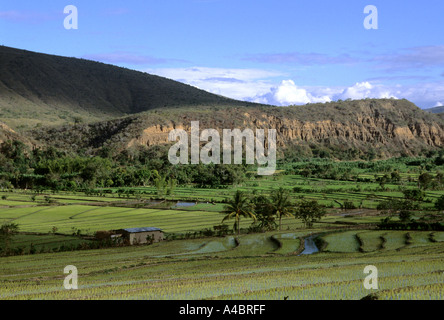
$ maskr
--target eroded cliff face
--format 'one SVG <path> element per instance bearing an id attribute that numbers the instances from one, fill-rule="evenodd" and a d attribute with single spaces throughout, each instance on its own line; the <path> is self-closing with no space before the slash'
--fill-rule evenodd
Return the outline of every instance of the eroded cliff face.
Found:
<path id="1" fill-rule="evenodd" d="M 410 116 L 401 112 L 396 120 L 382 114 L 374 109 L 363 110 L 359 109 L 344 119 L 325 119 L 313 120 L 301 119 L 296 111 L 282 116 L 256 110 L 248 110 L 248 112 L 236 112 L 236 110 L 227 110 L 216 112 L 210 117 L 195 119 L 200 121 L 200 129 L 217 129 L 222 137 L 223 129 L 232 129 L 237 128 L 241 130 L 248 128 L 253 130 L 258 129 L 276 129 L 278 146 L 285 147 L 290 144 L 319 144 L 327 147 L 348 148 L 355 148 L 363 150 L 370 148 L 383 148 L 387 150 L 388 154 L 395 153 L 415 154 L 418 148 L 438 148 L 444 145 L 444 124 L 438 119 L 434 120 Z M 127 143 L 125 147 L 133 147 L 139 145 L 149 146 L 169 143 L 168 138 L 169 132 L 174 129 L 184 129 L 190 134 L 191 115 L 186 115 L 178 122 L 168 121 L 162 125 L 156 125 L 145 128 Z"/>
<path id="2" fill-rule="evenodd" d="M 80 148 L 87 150 L 87 154 L 95 154 L 100 148 L 105 147 L 117 153 L 129 148 L 168 144 L 168 134 L 175 129 L 183 129 L 190 134 L 192 121 L 199 121 L 200 132 L 205 129 L 217 129 L 222 138 L 224 129 L 266 129 L 277 129 L 278 151 L 302 146 L 305 150 L 319 147 L 341 152 L 351 149 L 360 150 L 362 154 L 375 149 L 379 157 L 386 157 L 402 155 L 420 155 L 425 150 L 436 149 L 444 146 L 444 118 L 425 112 L 406 100 L 364 100 L 292 107 L 229 107 L 223 108 L 213 107 L 164 109 L 129 117 L 96 123 L 38 130 L 30 132 L 38 141 L 61 148 L 67 148 L 73 151 Z"/>

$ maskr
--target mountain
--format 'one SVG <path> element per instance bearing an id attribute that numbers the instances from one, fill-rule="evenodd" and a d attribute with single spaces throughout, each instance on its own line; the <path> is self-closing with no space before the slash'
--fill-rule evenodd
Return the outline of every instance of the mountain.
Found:
<path id="1" fill-rule="evenodd" d="M 172 80 L 106 64 L 81 59 L 62 57 L 4 47 L 0 48 L 0 120 L 4 123 L 0 127 L 0 141 L 16 139 L 31 145 L 53 146 L 69 152 L 92 155 L 110 153 L 115 155 L 130 150 L 168 144 L 168 133 L 175 128 L 190 129 L 191 121 L 200 121 L 201 129 L 213 128 L 218 130 L 240 128 L 277 129 L 280 155 L 305 156 L 330 154 L 339 158 L 363 158 L 372 155 L 382 158 L 403 155 L 423 155 L 426 151 L 442 148 L 444 144 L 444 114 L 434 114 L 422 110 L 407 100 L 381 99 L 371 99 L 285 107 L 268 106 L 238 101 L 212 94 Z"/>
<path id="2" fill-rule="evenodd" d="M 425 109 L 426 112 L 428 112 L 436 114 L 444 113 L 444 106 L 439 106 L 441 107 L 436 107 L 428 109 Z"/>
<path id="3" fill-rule="evenodd" d="M 194 87 L 161 77 L 97 62 L 80 59 L 64 57 L 33 52 L 0 46 L 0 120 L 14 128 L 32 128 L 36 126 L 56 125 L 77 122 L 106 120 L 138 113 L 156 108 L 161 108 L 169 106 L 193 106 L 248 105 L 248 103 L 234 100 L 212 94 Z"/>
<path id="4" fill-rule="evenodd" d="M 74 152 L 80 150 L 84 153 L 93 155 L 105 149 L 115 154 L 140 147 L 149 147 L 168 144 L 168 134 L 172 129 L 181 128 L 190 131 L 191 121 L 199 121 L 201 130 L 210 128 L 217 129 L 221 134 L 223 129 L 246 128 L 276 129 L 279 149 L 282 153 L 304 156 L 316 155 L 323 151 L 340 158 L 349 157 L 366 157 L 371 153 L 380 158 L 404 155 L 420 155 L 429 150 L 435 150 L 444 147 L 444 121 L 438 116 L 425 112 L 407 100 L 381 99 L 367 99 L 354 101 L 335 102 L 302 106 L 282 107 L 261 106 L 257 107 L 233 107 L 171 108 L 163 110 L 155 110 L 123 118 L 87 124 L 67 125 L 55 128 L 37 128 L 27 133 L 38 141 Z"/>

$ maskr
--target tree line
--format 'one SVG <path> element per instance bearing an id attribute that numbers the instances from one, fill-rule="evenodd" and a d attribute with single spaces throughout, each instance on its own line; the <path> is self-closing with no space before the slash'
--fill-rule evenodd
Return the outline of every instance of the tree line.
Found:
<path id="1" fill-rule="evenodd" d="M 175 184 L 180 185 L 195 184 L 201 187 L 217 188 L 224 185 L 239 184 L 246 180 L 248 166 L 244 165 L 235 166 L 223 165 L 195 165 L 183 166 L 170 164 L 167 158 L 168 151 L 162 145 L 151 148 L 143 148 L 136 153 L 126 149 L 116 156 L 99 155 L 92 157 L 83 156 L 75 154 L 68 154 L 52 147 L 30 149 L 20 141 L 5 141 L 0 146 L 0 189 L 9 189 L 13 188 L 30 189 L 44 188 L 53 190 L 79 191 L 97 188 L 155 186 L 165 190 L 164 186 Z"/>
<path id="2" fill-rule="evenodd" d="M 240 222 L 241 218 L 248 218 L 253 220 L 253 225 L 264 231 L 274 230 L 278 227 L 282 231 L 282 218 L 287 217 L 293 217 L 297 219 L 301 219 L 307 228 L 311 228 L 315 222 L 319 221 L 326 213 L 326 209 L 316 201 L 303 200 L 298 203 L 294 203 L 290 198 L 289 192 L 281 187 L 273 192 L 269 198 L 262 195 L 251 197 L 239 190 L 234 194 L 233 198 L 228 200 L 223 211 L 225 215 L 221 223 L 231 219 L 235 220 L 233 228 L 240 235 Z"/>

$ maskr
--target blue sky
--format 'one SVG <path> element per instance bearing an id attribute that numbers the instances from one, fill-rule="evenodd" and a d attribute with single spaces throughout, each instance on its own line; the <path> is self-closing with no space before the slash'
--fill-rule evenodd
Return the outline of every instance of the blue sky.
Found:
<path id="1" fill-rule="evenodd" d="M 0 44 L 28 50 L 105 62 L 175 79 L 212 92 L 239 99 L 280 105 L 301 104 L 351 98 L 356 99 L 368 97 L 382 98 L 386 97 L 407 98 L 422 108 L 444 105 L 444 2 L 440 0 L 408 1 L 316 0 L 307 1 L 293 0 L 218 0 L 94 1 L 74 0 L 26 1 L 16 0 L 0 4 Z M 62 11 L 66 5 L 75 5 L 78 10 L 78 30 L 66 30 L 62 24 L 66 16 Z M 378 30 L 364 29 L 364 7 L 374 5 L 378 10 Z"/>

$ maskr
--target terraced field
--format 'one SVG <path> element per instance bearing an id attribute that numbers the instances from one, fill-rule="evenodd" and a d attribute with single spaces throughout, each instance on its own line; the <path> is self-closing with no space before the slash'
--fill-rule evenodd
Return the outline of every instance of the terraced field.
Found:
<path id="1" fill-rule="evenodd" d="M 410 237 L 411 238 L 406 241 L 410 247 L 425 246 L 429 245 L 431 241 L 431 232 L 408 232 L 408 233 Z"/>
<path id="2" fill-rule="evenodd" d="M 400 249 L 406 246 L 409 243 L 406 243 L 406 236 L 407 232 L 403 231 L 389 231 L 391 232 L 386 232 L 382 237 L 386 240 L 385 241 L 383 245 L 385 249 L 390 250 L 395 250 Z"/>
<path id="3" fill-rule="evenodd" d="M 365 182 L 347 181 L 304 177 L 300 175 L 265 176 L 248 180 L 240 186 L 222 189 L 197 188 L 193 186 L 180 186 L 176 188 L 174 196 L 167 196 L 169 200 L 193 201 L 200 202 L 198 210 L 210 211 L 222 209 L 218 205 L 214 206 L 210 203 L 221 202 L 231 197 L 238 190 L 244 191 L 249 194 L 260 194 L 267 195 L 278 186 L 291 191 L 291 196 L 295 201 L 301 197 L 311 200 L 316 200 L 325 205 L 340 208 L 339 204 L 349 200 L 357 207 L 375 209 L 378 203 L 383 200 L 396 199 L 403 199 L 403 193 L 399 191 L 399 185 L 385 184 L 385 190 L 381 190 L 379 183 L 375 181 L 375 177 L 382 177 L 384 173 L 366 173 L 356 169 L 355 174 L 357 178 L 369 180 Z M 12 192 L 0 192 L 0 196 L 6 196 L 7 200 L 0 200 L 0 207 L 28 205 L 32 206 L 45 204 L 45 197 L 49 197 L 58 204 L 85 204 L 95 202 L 104 204 L 139 198 L 147 200 L 157 195 L 155 187 L 147 187 L 125 188 L 140 194 L 118 194 L 119 188 L 110 188 L 103 190 L 103 196 L 92 195 L 88 196 L 79 192 L 61 192 L 54 194 L 48 192 L 44 194 L 35 194 L 28 191 L 16 190 Z M 422 208 L 431 208 L 435 200 L 444 194 L 444 189 L 435 191 L 427 191 L 425 201 L 421 204 Z M 409 180 L 418 178 L 419 173 L 401 172 L 401 181 L 409 184 L 408 188 L 414 188 L 415 182 Z M 209 202 L 206 207 L 203 205 Z M 404 170 L 408 170 L 407 166 Z"/>
<path id="4" fill-rule="evenodd" d="M 163 229 L 166 233 L 183 233 L 200 231 L 221 224 L 224 215 L 216 211 L 173 210 L 155 209 L 145 209 L 76 205 L 67 206 L 46 206 L 19 208 L 12 208 L 0 209 L 0 218 L 4 223 L 11 222 L 19 224 L 21 231 L 46 233 L 51 231 L 53 227 L 57 228 L 59 233 L 72 234 L 74 229 L 81 230 L 82 234 L 92 234 L 96 231 L 109 230 L 147 226 L 152 226 Z M 293 218 L 287 218 L 282 220 L 284 228 L 293 228 L 302 226 L 301 222 Z M 241 219 L 241 228 L 248 228 L 251 224 L 251 220 Z M 233 221 L 227 221 L 226 224 L 232 225 Z"/>
<path id="5" fill-rule="evenodd" d="M 148 226 L 161 228 L 167 233 L 191 234 L 188 240 L 168 241 L 151 245 L 82 251 L 47 253 L 0 258 L 0 299 L 285 299 L 360 299 L 373 292 L 363 287 L 365 265 L 374 265 L 378 268 L 380 289 L 375 292 L 380 299 L 443 299 L 444 232 L 358 230 L 336 231 L 346 224 L 349 229 L 364 223 L 378 223 L 381 217 L 371 213 L 365 216 L 353 212 L 339 210 L 341 202 L 350 201 L 357 207 L 374 209 L 381 200 L 404 198 L 399 186 L 387 184 L 383 191 L 377 182 L 357 183 L 353 181 L 338 181 L 302 177 L 298 175 L 285 175 L 248 181 L 241 186 L 225 189 L 200 189 L 193 186 L 177 188 L 170 200 L 195 201 L 197 205 L 159 208 L 136 208 L 147 204 L 156 193 L 155 187 L 135 188 L 144 204 L 133 195 L 118 197 L 116 188 L 104 197 L 65 193 L 38 195 L 33 199 L 33 194 L 24 191 L 0 192 L 6 199 L 0 200 L 0 224 L 11 222 L 18 223 L 20 231 L 45 233 L 45 235 L 17 235 L 11 246 L 20 247 L 51 248 L 55 243 L 78 244 L 81 239 L 71 236 L 74 231 L 92 235 L 95 231 Z M 304 199 L 313 200 L 335 209 L 311 230 L 306 230 L 300 221 L 293 218 L 283 218 L 283 231 L 218 238 L 194 238 L 201 231 L 221 224 L 224 204 L 216 202 L 230 198 L 237 189 L 252 194 L 268 196 L 277 185 L 289 190 L 293 201 Z M 298 256 L 303 238 L 312 233 L 321 235 L 327 246 L 319 253 Z M 69 292 L 63 288 L 63 268 L 68 265 L 75 265 L 79 272 L 79 290 Z M 428 191 L 421 208 L 430 208 L 443 191 Z M 402 180 L 407 183 L 411 177 L 417 178 L 418 174 L 402 173 Z M 251 219 L 241 219 L 241 228 L 250 227 Z M 358 177 L 374 180 L 374 175 L 357 173 Z M 48 234 L 55 228 L 66 236 Z M 56 203 L 52 206 L 47 203 L 45 196 Z M 424 213 L 414 212 L 417 219 Z M 230 228 L 235 221 L 226 221 Z"/>
<path id="6" fill-rule="evenodd" d="M 368 231 L 364 232 L 358 232 L 357 235 L 360 239 L 362 244 L 360 249 L 364 252 L 373 252 L 382 249 L 383 247 L 384 240 L 383 235 L 387 232 L 383 231 Z"/>
<path id="7" fill-rule="evenodd" d="M 276 251 L 275 249 L 275 253 L 280 254 L 294 254 L 298 252 L 301 248 L 301 242 L 303 241 L 303 237 L 307 236 L 307 232 L 294 232 L 292 233 L 284 233 L 273 235 L 273 236 L 276 240 L 280 242 L 280 246 Z"/>
<path id="8" fill-rule="evenodd" d="M 444 247 L 439 243 L 431 243 L 426 246 L 404 248 L 400 250 L 382 250 L 378 253 L 322 253 L 306 256 L 264 254 L 276 247 L 266 239 L 269 234 L 244 236 L 239 239 L 239 247 L 230 248 L 231 238 L 221 239 L 189 240 L 165 242 L 149 246 L 132 247 L 11 257 L 0 259 L 0 299 L 285 299 L 360 299 L 373 292 L 381 299 L 442 299 L 444 278 L 442 267 L 444 263 Z M 362 284 L 366 275 L 362 272 L 367 265 L 376 265 L 379 271 L 379 291 L 367 291 Z M 79 290 L 70 291 L 63 289 L 64 269 L 68 265 L 76 265 L 79 273 Z M 282 234 L 282 238 L 290 239 L 294 236 Z M 350 239 L 350 233 L 345 233 L 345 239 Z"/>
<path id="9" fill-rule="evenodd" d="M 438 242 L 444 242 L 444 232 L 433 232 L 432 235 L 433 239 Z"/>
<path id="10" fill-rule="evenodd" d="M 322 238 L 328 243 L 324 251 L 329 252 L 342 252 L 353 253 L 359 251 L 359 244 L 356 238 L 357 231 L 350 231 L 346 232 L 335 233 Z"/>
<path id="11" fill-rule="evenodd" d="M 78 237 L 58 235 L 44 235 L 18 234 L 12 239 L 10 244 L 10 248 L 15 249 L 21 249 L 24 254 L 29 254 L 31 250 L 35 252 L 41 252 L 56 251 L 64 247 L 77 247 L 83 244 L 93 242 L 89 240 L 82 239 Z M 4 249 L 4 247 L 0 246 L 0 249 Z"/>
<path id="12" fill-rule="evenodd" d="M 402 231 L 348 231 L 330 234 L 322 237 L 328 244 L 324 250 L 326 252 L 339 252 L 343 253 L 364 252 L 373 252 L 387 250 L 400 250 L 407 247 L 418 247 L 427 246 L 434 242 L 430 239 L 435 239 L 435 241 L 439 242 L 444 240 L 444 232 L 436 232 L 432 233 L 427 231 L 416 231 L 412 232 Z"/>
<path id="13" fill-rule="evenodd" d="M 190 211 L 168 210 L 144 209 L 110 207 L 74 206 L 40 207 L 1 210 L 0 215 L 1 219 L 12 221 L 20 225 L 20 230 L 32 232 L 49 232 L 54 226 L 58 228 L 59 232 L 68 234 L 72 232 L 72 228 L 80 229 L 85 233 L 91 233 L 101 230 L 109 230 L 145 226 L 153 226 L 164 229 L 167 232 L 180 232 L 195 231 L 210 228 L 221 223 L 223 217 L 220 213 L 214 212 Z"/>

